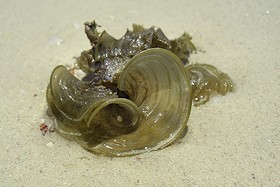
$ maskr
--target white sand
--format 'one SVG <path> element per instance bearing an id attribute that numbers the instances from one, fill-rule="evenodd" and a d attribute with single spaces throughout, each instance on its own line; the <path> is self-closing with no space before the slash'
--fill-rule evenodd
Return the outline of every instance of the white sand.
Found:
<path id="1" fill-rule="evenodd" d="M 263 1 L 252 0 L 248 1 L 197 1 L 193 0 L 183 1 L 142 1 L 138 3 L 127 1 L 107 1 L 103 3 L 91 0 L 76 1 L 72 0 L 64 1 L 48 0 L 50 1 L 25 0 L 27 1 L 0 1 L 1 12 L 0 17 L 1 24 L 0 31 L 0 94 L 1 102 L 0 131 L 1 135 L 0 186 L 195 186 L 280 186 L 280 180 L 280 96 L 280 0 Z M 78 56 L 80 52 L 91 47 L 83 30 L 83 22 L 94 20 L 114 36 L 121 37 L 132 23 L 140 23 L 147 27 L 154 25 L 161 27 L 169 38 L 176 38 L 185 31 L 193 34 L 193 40 L 202 52 L 192 56 L 192 61 L 213 64 L 231 76 L 235 83 L 235 92 L 224 97 L 217 97 L 206 105 L 193 109 L 189 122 L 189 131 L 180 144 L 173 145 L 163 150 L 128 158 L 111 158 L 94 155 L 81 148 L 77 143 L 66 140 L 54 132 L 43 136 L 38 128 L 46 106 L 45 93 L 51 71 L 58 64 L 73 64 L 73 56 Z"/>

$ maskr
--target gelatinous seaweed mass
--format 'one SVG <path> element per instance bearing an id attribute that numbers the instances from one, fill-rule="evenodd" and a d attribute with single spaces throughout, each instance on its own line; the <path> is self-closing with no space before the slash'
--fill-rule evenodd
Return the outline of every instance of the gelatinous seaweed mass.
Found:
<path id="1" fill-rule="evenodd" d="M 139 25 L 133 25 L 133 31 L 127 30 L 126 34 L 118 40 L 109 35 L 105 30 L 100 34 L 97 30 L 98 25 L 94 22 L 85 23 L 85 31 L 91 44 L 92 48 L 83 52 L 76 62 L 79 68 L 87 74 L 81 80 L 77 78 L 64 66 L 58 66 L 53 70 L 47 92 L 47 100 L 49 108 L 56 118 L 58 132 L 74 139 L 87 150 L 108 156 L 129 156 L 164 148 L 185 135 L 192 104 L 197 105 L 207 102 L 211 93 L 218 93 L 223 95 L 232 90 L 233 84 L 230 78 L 213 66 L 205 64 L 189 64 L 188 56 L 197 49 L 191 42 L 191 37 L 186 33 L 174 40 L 169 40 L 160 28 L 153 27 L 146 29 Z"/>

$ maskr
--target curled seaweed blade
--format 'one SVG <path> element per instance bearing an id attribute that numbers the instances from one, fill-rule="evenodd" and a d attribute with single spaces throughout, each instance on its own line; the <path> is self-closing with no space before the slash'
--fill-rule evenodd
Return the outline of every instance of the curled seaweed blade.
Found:
<path id="1" fill-rule="evenodd" d="M 82 144 L 87 144 L 96 145 L 103 141 L 119 135 L 134 131 L 137 127 L 138 121 L 141 120 L 141 114 L 137 106 L 131 101 L 127 99 L 119 98 L 109 90 L 103 87 L 96 87 L 92 88 L 72 75 L 64 66 L 58 66 L 52 73 L 50 84 L 48 88 L 47 97 L 48 103 L 51 110 L 57 119 L 59 132 L 67 135 L 71 135 L 80 140 L 80 136 L 88 138 L 81 139 L 85 142 L 78 141 Z"/>
<path id="2" fill-rule="evenodd" d="M 118 85 L 119 89 L 126 92 L 131 100 L 139 107 L 143 115 L 142 121 L 139 121 L 138 128 L 133 132 L 110 139 L 103 142 L 97 146 L 87 147 L 89 150 L 111 156 L 128 156 L 150 151 L 157 150 L 166 147 L 186 133 L 187 125 L 191 107 L 191 88 L 189 84 L 189 79 L 185 71 L 184 67 L 179 58 L 169 51 L 162 49 L 151 49 L 143 52 L 136 56 L 128 63 L 118 80 Z"/>
<path id="3" fill-rule="evenodd" d="M 51 76 L 49 88 L 50 90 L 49 94 L 52 99 L 52 101 L 57 109 L 66 117 L 74 121 L 80 121 L 83 115 L 82 115 L 89 107 L 92 103 L 96 103 L 97 101 L 101 101 L 105 99 L 110 99 L 118 97 L 110 92 L 110 91 L 103 87 L 93 88 L 90 87 L 85 83 L 81 81 L 75 77 L 63 66 L 57 66 L 54 70 Z M 52 98 L 51 96 L 56 96 Z"/>
<path id="4" fill-rule="evenodd" d="M 80 81 L 63 66 L 56 67 L 51 76 L 47 91 L 47 101 L 50 109 L 56 118 L 58 132 L 77 141 L 83 147 L 92 152 L 109 156 L 130 156 L 164 148 L 185 135 L 192 104 L 199 105 L 208 101 L 211 93 L 225 94 L 233 90 L 233 84 L 229 76 L 213 66 L 205 64 L 195 64 L 189 65 L 189 55 L 197 50 L 191 41 L 191 36 L 185 33 L 180 37 L 172 40 L 168 39 L 160 28 L 154 27 L 147 29 L 140 25 L 133 25 L 133 31 L 127 30 L 126 34 L 119 39 L 114 38 L 105 31 L 97 32 L 97 25 L 95 21 L 85 23 L 85 31 L 92 48 L 83 52 L 76 62 L 76 67 L 87 73 Z"/>
<path id="5" fill-rule="evenodd" d="M 187 65 L 186 70 L 190 76 L 191 79 L 193 103 L 197 106 L 203 104 L 209 100 L 210 96 L 211 93 L 215 93 L 215 92 L 219 94 L 224 95 L 228 92 L 231 92 L 233 89 L 233 83 L 229 76 L 226 74 L 222 72 L 215 67 L 211 65 L 205 64 L 193 64 L 188 66 Z"/>

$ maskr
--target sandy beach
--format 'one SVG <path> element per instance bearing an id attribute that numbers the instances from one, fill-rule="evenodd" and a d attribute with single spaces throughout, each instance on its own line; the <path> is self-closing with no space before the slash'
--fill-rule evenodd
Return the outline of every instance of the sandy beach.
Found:
<path id="1" fill-rule="evenodd" d="M 0 61 L 2 66 L 0 70 L 0 116 L 1 149 L 0 158 L 0 186 L 174 186 L 280 186 L 280 59 L 280 0 L 262 1 L 220 0 L 206 1 L 184 0 L 164 1 L 95 1 L 85 0 L 77 2 L 73 0 L 63 1 L 46 1 L 26 0 L 24 1 L 0 1 L 1 12 L 0 17 Z M 73 141 L 66 140 L 55 131 L 42 135 L 39 126 L 45 118 L 47 106 L 45 94 L 51 72 L 58 65 L 72 65 L 83 50 L 90 49 L 90 44 L 84 32 L 84 22 L 94 20 L 101 26 L 100 31 L 104 30 L 119 39 L 134 22 L 148 28 L 154 25 L 160 27 L 169 39 L 177 38 L 186 30 L 193 38 L 193 42 L 199 51 L 191 56 L 191 62 L 207 63 L 215 66 L 230 76 L 234 82 L 234 92 L 223 96 L 216 96 L 209 102 L 199 107 L 193 107 L 188 123 L 188 133 L 181 141 L 164 149 L 131 157 L 113 158 L 92 154 Z"/>

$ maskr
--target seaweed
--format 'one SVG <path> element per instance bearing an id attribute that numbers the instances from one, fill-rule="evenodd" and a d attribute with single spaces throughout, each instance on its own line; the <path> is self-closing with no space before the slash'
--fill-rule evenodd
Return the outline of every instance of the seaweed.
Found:
<path id="1" fill-rule="evenodd" d="M 86 149 L 95 153 L 110 156 L 130 156 L 150 151 L 158 150 L 170 145 L 185 135 L 187 131 L 187 123 L 191 110 L 192 104 L 197 106 L 208 101 L 211 94 L 216 93 L 223 95 L 233 90 L 233 83 L 229 76 L 211 65 L 205 64 L 190 64 L 189 56 L 197 50 L 191 40 L 191 36 L 185 32 L 178 38 L 172 40 L 168 39 L 161 29 L 154 26 L 148 29 L 134 23 L 132 31 L 127 30 L 124 36 L 119 39 L 114 38 L 105 31 L 101 32 L 96 31 L 100 26 L 93 21 L 85 23 L 85 31 L 91 45 L 91 49 L 83 51 L 76 62 L 78 66 L 86 74 L 80 81 L 63 66 L 56 67 L 52 73 L 47 91 L 47 101 L 50 109 L 56 118 L 58 132 L 74 139 Z"/>

